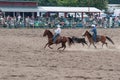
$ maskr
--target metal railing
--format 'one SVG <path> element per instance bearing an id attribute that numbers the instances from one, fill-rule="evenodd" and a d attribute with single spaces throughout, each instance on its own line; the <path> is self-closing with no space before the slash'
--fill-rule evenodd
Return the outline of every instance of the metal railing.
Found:
<path id="1" fill-rule="evenodd" d="M 4 18 L 0 18 L 0 27 L 3 28 L 43 28 L 47 27 L 52 28 L 56 27 L 57 24 L 59 24 L 63 27 L 61 28 L 87 28 L 91 27 L 92 24 L 97 24 L 97 27 L 104 28 L 113 28 L 120 27 L 120 18 L 114 19 L 112 17 L 112 20 L 110 20 L 106 18 L 97 19 L 93 18 L 89 18 L 87 17 L 82 20 L 79 18 L 58 18 L 48 17 L 50 18 L 41 17 L 36 19 L 28 18 L 22 19 L 24 18 L 19 19 L 10 17 L 10 19 Z M 111 26 L 107 25 L 110 24 L 111 24 Z"/>

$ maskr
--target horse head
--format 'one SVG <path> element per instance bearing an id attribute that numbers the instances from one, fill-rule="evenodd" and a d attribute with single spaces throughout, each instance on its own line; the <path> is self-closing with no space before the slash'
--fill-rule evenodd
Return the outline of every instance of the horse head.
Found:
<path id="1" fill-rule="evenodd" d="M 88 32 L 87 29 L 82 35 L 82 36 L 86 36 Z"/>
<path id="2" fill-rule="evenodd" d="M 47 29 L 46 29 L 43 34 L 43 38 L 44 37 L 47 35 L 48 31 Z"/>
<path id="3" fill-rule="evenodd" d="M 43 37 L 48 36 L 49 38 L 53 37 L 53 35 L 51 31 L 46 29 L 43 34 Z"/>
<path id="4" fill-rule="evenodd" d="M 92 36 L 87 29 L 84 34 L 81 36 L 88 36 L 92 37 Z"/>

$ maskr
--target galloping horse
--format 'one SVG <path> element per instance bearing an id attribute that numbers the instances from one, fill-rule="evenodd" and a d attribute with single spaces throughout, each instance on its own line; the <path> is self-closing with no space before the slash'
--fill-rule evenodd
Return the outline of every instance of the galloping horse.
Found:
<path id="1" fill-rule="evenodd" d="M 48 41 L 45 46 L 44 48 L 46 48 L 47 44 L 49 48 L 52 49 L 54 48 L 50 47 L 52 44 L 57 44 L 61 43 L 63 45 L 57 49 L 59 50 L 61 48 L 63 48 L 63 51 L 66 47 L 66 42 L 68 42 L 68 45 L 71 46 L 74 42 L 70 37 L 60 36 L 58 37 L 55 43 L 53 43 L 53 39 L 52 41 L 53 35 L 51 31 L 46 29 L 44 32 L 43 36 L 48 36 Z"/>
<path id="2" fill-rule="evenodd" d="M 106 39 L 109 40 L 114 46 L 114 43 L 111 38 L 110 38 L 107 36 L 101 35 L 97 35 L 97 42 L 101 41 L 102 45 L 102 48 L 105 43 L 107 47 L 108 46 L 106 40 Z M 83 34 L 83 36 L 87 36 L 88 40 L 90 43 L 89 48 L 92 43 L 93 45 L 96 49 L 95 43 L 94 45 L 95 40 L 94 42 L 92 35 L 87 31 Z"/>

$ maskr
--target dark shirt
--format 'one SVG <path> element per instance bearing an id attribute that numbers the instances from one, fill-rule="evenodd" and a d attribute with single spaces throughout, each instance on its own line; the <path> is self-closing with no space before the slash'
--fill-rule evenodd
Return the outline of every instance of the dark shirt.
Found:
<path id="1" fill-rule="evenodd" d="M 92 27 L 91 33 L 92 31 L 94 35 L 97 35 L 97 30 L 95 26 L 93 29 Z"/>

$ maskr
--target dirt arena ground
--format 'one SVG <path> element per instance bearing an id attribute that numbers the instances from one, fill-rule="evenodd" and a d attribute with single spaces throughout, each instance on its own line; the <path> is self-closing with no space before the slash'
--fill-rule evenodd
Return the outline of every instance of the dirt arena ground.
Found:
<path id="1" fill-rule="evenodd" d="M 83 47 L 81 44 L 75 44 L 70 47 L 69 48 L 67 44 L 67 47 L 65 51 L 57 51 L 57 49 L 60 45 L 55 45 L 51 46 L 55 49 L 52 49 L 52 50 L 48 48 L 44 49 L 43 48 L 47 41 L 47 37 L 42 36 L 45 29 L 0 29 L 0 80 L 120 80 L 120 29 L 98 29 L 98 34 L 102 35 L 106 35 L 112 38 L 112 39 L 115 43 L 115 45 L 112 45 L 108 40 L 108 47 L 104 46 L 102 49 L 101 43 L 96 43 L 97 49 L 96 49 L 92 46 L 89 48 L 86 46 Z M 82 33 L 87 29 L 63 29 L 61 35 L 68 36 L 74 36 L 81 37 Z M 52 28 L 50 30 L 53 32 Z"/>

